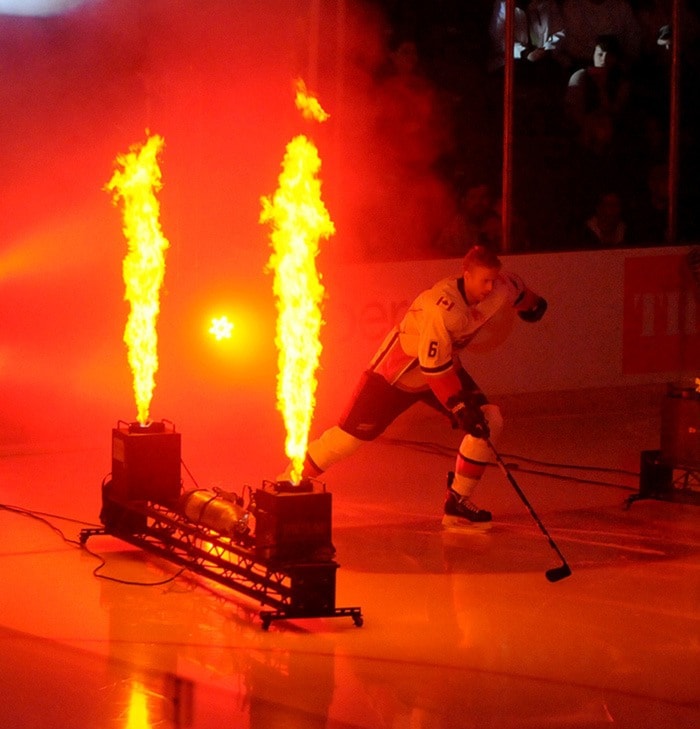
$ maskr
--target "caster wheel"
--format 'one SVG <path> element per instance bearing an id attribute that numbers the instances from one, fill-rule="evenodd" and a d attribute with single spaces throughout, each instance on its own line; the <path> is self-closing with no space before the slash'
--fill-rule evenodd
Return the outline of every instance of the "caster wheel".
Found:
<path id="1" fill-rule="evenodd" d="M 364 622 L 364 620 L 362 616 L 353 616 L 353 621 L 355 626 L 359 628 L 363 626 Z"/>

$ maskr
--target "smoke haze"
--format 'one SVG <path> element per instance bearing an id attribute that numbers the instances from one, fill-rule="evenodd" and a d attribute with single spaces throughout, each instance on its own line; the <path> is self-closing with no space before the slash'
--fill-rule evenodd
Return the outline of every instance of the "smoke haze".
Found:
<path id="1" fill-rule="evenodd" d="M 122 336 L 126 315 L 120 264 L 125 252 L 119 213 L 103 189 L 112 173 L 116 156 L 146 138 L 146 130 L 165 137 L 161 224 L 170 242 L 159 324 L 159 358 L 152 414 L 198 428 L 207 422 L 223 424 L 243 443 L 263 431 L 272 451 L 281 453 L 281 428 L 274 406 L 274 309 L 270 276 L 263 272 L 269 255 L 268 231 L 258 223 L 261 196 L 274 192 L 286 143 L 301 132 L 315 140 L 322 158 L 323 194 L 338 231 L 321 254 L 318 266 L 332 268 L 345 262 L 427 256 L 431 239 L 450 212 L 450 197 L 434 170 L 434 160 L 450 146 L 449 132 L 440 119 L 432 89 L 424 84 L 405 84 L 391 72 L 387 23 L 371 3 L 192 0 L 103 0 L 58 16 L 39 18 L 0 16 L 3 74 L 0 95 L 1 154 L 0 179 L 4 213 L 0 218 L 0 298 L 3 314 L 0 371 L 8 395 L 1 435 L 5 441 L 29 440 L 35 432 L 62 432 L 61 423 L 72 416 L 102 424 L 133 417 L 131 385 Z M 238 349 L 234 353 L 217 350 L 206 335 L 207 318 L 220 313 L 224 306 L 237 321 Z M 332 117 L 324 126 L 304 121 L 293 105 L 294 80 L 301 76 Z"/>

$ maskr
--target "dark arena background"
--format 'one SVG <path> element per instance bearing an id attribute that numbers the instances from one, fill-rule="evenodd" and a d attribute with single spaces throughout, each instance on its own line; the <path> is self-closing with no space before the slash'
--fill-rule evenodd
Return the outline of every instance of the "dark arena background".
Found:
<path id="1" fill-rule="evenodd" d="M 317 0 L 0 0 L 0 578 L 0 725 L 25 729 L 291 727 L 296 729 L 689 728 L 700 725 L 699 561 L 700 453 L 700 251 L 698 165 L 698 2 L 581 1 L 606 11 L 606 33 L 630 16 L 622 62 L 626 104 L 607 140 L 589 147 L 570 113 L 570 77 L 589 61 L 559 57 L 539 76 L 524 59 L 499 59 L 490 25 L 498 3 Z M 296 493 L 284 490 L 285 427 L 276 403 L 278 357 L 269 225 L 260 224 L 261 198 L 275 193 L 287 142 L 302 133 L 314 141 L 321 159 L 321 193 L 336 228 L 315 259 L 325 290 L 312 438 L 336 422 L 371 356 L 417 294 L 443 277 L 460 275 L 462 255 L 472 241 L 495 247 L 503 263 L 549 301 L 546 316 L 534 326 L 505 314 L 462 355 L 465 367 L 503 412 L 505 428 L 475 498 L 495 516 L 489 531 L 452 531 L 441 526 L 445 486 L 462 436 L 441 413 L 421 404 L 404 413 L 379 437 Z M 152 134 L 162 135 L 160 225 L 169 242 L 157 324 L 159 362 L 148 427 L 139 427 L 123 335 L 129 311 L 121 272 L 126 248 L 120 211 L 106 191 L 117 157 Z M 294 105 L 295 80 L 303 79 L 331 117 L 321 125 L 305 120 Z M 233 325 L 230 339 L 211 336 L 211 320 L 225 316 Z M 566 2 L 517 4 L 553 6 L 570 18 Z"/>

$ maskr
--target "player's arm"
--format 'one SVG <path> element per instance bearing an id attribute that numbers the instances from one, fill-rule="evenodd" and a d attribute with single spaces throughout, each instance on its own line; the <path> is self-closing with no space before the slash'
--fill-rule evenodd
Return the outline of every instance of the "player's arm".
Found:
<path id="1" fill-rule="evenodd" d="M 460 396 L 462 390 L 460 381 L 453 363 L 450 363 L 450 366 L 440 370 L 428 370 L 421 368 L 431 389 L 441 403 L 449 410 L 451 409 L 451 403 Z"/>
<path id="2" fill-rule="evenodd" d="M 441 403 L 449 410 L 448 402 L 454 397 L 461 393 L 461 383 L 453 359 L 453 343 L 441 311 L 436 304 L 436 310 L 427 316 L 419 336 L 418 351 L 418 359 L 420 368 L 429 386 Z"/>
<path id="3" fill-rule="evenodd" d="M 454 426 L 461 428 L 478 438 L 489 437 L 489 428 L 481 407 L 483 403 L 474 393 L 465 392 L 453 358 L 454 352 L 453 341 L 445 320 L 452 308 L 446 308 L 447 314 L 438 308 L 435 316 L 430 318 L 425 322 L 419 341 L 419 350 L 418 354 L 419 364 L 428 384 L 438 399 L 449 412 Z M 469 330 L 469 321 L 462 321 L 459 328 L 463 330 Z"/>
<path id="4" fill-rule="evenodd" d="M 474 397 L 474 393 L 465 392 L 453 362 L 451 359 L 449 364 L 433 369 L 421 367 L 433 392 L 449 413 L 454 427 L 460 428 L 478 438 L 488 438 L 490 434 L 488 423 L 481 408 L 482 402 L 478 397 Z M 433 340 L 432 345 L 437 340 Z"/>

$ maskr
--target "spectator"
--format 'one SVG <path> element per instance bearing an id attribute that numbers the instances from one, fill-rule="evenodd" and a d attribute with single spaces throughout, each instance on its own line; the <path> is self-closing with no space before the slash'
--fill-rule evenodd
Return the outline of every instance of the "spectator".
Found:
<path id="1" fill-rule="evenodd" d="M 563 23 L 557 2 L 553 0 L 517 0 L 515 11 L 515 40 L 513 50 L 515 69 L 515 132 L 530 136 L 560 134 L 562 123 L 562 100 L 567 78 L 558 59 L 558 49 L 564 36 Z M 504 66 L 506 2 L 498 0 L 494 4 L 490 27 L 492 50 L 490 70 L 500 72 Z"/>
<path id="2" fill-rule="evenodd" d="M 586 221 L 583 236 L 585 247 L 600 248 L 619 247 L 629 242 L 627 226 L 623 218 L 621 198 L 618 193 L 611 191 L 601 195 L 598 201 L 592 216 Z"/>
<path id="3" fill-rule="evenodd" d="M 377 128 L 382 146 L 403 166 L 421 171 L 431 167 L 441 155 L 451 151 L 451 133 L 446 106 L 423 69 L 415 41 L 403 39 L 389 54 L 388 63 L 377 87 L 375 101 L 378 107 Z"/>
<path id="4" fill-rule="evenodd" d="M 567 116 L 583 147 L 599 154 L 604 153 L 610 149 L 629 97 L 629 84 L 619 62 L 619 44 L 615 36 L 600 36 L 596 39 L 592 65 L 577 71 L 570 77 L 566 94 L 566 104 Z"/>
<path id="5" fill-rule="evenodd" d="M 631 66 L 639 57 L 641 42 L 641 31 L 631 6 L 626 0 L 564 0 L 562 4 L 562 13 L 565 35 L 560 46 L 561 57 L 566 66 L 572 71 L 588 63 L 597 38 L 602 35 L 614 35 L 619 39 L 621 50 L 621 61 L 625 67 Z"/>
<path id="6" fill-rule="evenodd" d="M 460 200 L 455 215 L 438 237 L 437 246 L 439 252 L 447 257 L 461 257 L 474 245 L 484 245 L 494 250 L 499 250 L 501 243 L 501 217 L 496 208 L 496 198 L 489 184 L 481 182 L 467 188 Z"/>
<path id="7" fill-rule="evenodd" d="M 517 0 L 515 11 L 515 37 L 513 55 L 516 60 L 525 60 L 535 64 L 552 59 L 564 36 L 563 21 L 556 2 L 552 0 Z M 504 66 L 505 50 L 505 34 L 506 2 L 502 0 L 495 1 L 490 27 L 493 53 L 491 68 L 495 69 Z"/>
<path id="8" fill-rule="evenodd" d="M 670 39 L 670 27 L 672 7 L 672 0 L 634 0 L 632 6 L 640 28 L 640 49 L 642 58 L 656 57 L 659 45 L 665 46 Z"/>
<path id="9" fill-rule="evenodd" d="M 432 252 L 432 244 L 449 215 L 450 195 L 448 184 L 442 180 L 439 171 L 444 159 L 453 155 L 452 121 L 442 98 L 425 72 L 415 42 L 404 38 L 387 53 L 387 61 L 378 78 L 368 105 L 373 114 L 371 139 L 375 153 L 372 172 L 363 183 L 368 202 L 361 225 L 366 257 L 373 260 L 402 260 L 422 257 Z"/>
<path id="10" fill-rule="evenodd" d="M 668 207 L 668 163 L 660 162 L 651 165 L 643 177 L 643 185 L 634 196 L 634 208 L 631 212 L 631 226 L 630 234 L 636 245 L 663 245 L 666 239 L 669 212 Z"/>
<path id="11" fill-rule="evenodd" d="M 481 244 L 494 252 L 503 252 L 502 197 L 494 194 L 491 187 L 486 183 L 478 183 L 468 188 L 462 197 L 457 211 L 438 237 L 437 247 L 441 255 L 448 257 L 462 257 L 469 248 Z M 527 222 L 514 211 L 511 215 L 511 231 L 510 249 L 518 251 L 528 250 L 530 246 L 530 239 Z"/>

